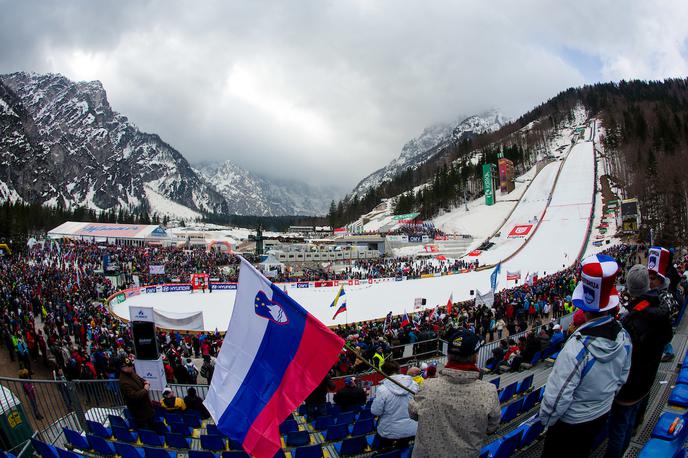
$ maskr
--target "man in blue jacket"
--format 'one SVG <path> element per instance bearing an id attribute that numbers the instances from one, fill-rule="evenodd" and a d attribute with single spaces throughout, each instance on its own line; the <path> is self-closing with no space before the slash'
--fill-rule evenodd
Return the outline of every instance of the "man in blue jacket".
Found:
<path id="1" fill-rule="evenodd" d="M 559 457 L 564 449 L 567 456 L 589 456 L 594 441 L 604 430 L 614 398 L 621 387 L 626 381 L 630 370 L 632 345 L 629 335 L 609 313 L 618 306 L 619 299 L 615 284 L 618 266 L 614 259 L 605 255 L 595 255 L 583 260 L 582 265 L 581 280 L 574 291 L 572 301 L 574 306 L 584 311 L 587 321 L 568 339 L 556 360 L 546 386 L 539 413 L 540 421 L 548 428 L 542 457 Z"/>

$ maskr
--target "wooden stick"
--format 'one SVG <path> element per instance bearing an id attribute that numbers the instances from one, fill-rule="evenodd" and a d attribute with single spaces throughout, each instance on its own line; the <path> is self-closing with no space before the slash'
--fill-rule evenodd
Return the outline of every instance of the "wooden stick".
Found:
<path id="1" fill-rule="evenodd" d="M 356 356 L 368 366 L 381 375 L 386 379 L 390 381 L 411 394 L 415 396 L 415 392 L 394 379 L 387 375 L 378 368 L 373 364 L 361 356 L 359 352 L 350 346 L 348 342 L 345 342 L 345 348 L 353 352 Z"/>

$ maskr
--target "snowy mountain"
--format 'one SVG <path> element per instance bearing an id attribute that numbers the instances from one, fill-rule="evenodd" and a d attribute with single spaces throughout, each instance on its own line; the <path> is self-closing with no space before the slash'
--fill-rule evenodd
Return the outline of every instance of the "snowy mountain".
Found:
<path id="1" fill-rule="evenodd" d="M 158 205 L 163 208 L 185 207 L 186 217 L 202 211 L 224 213 L 228 210 L 225 200 L 213 189 L 200 180 L 182 155 L 156 135 L 141 132 L 124 116 L 112 110 L 100 82 L 73 82 L 60 75 L 53 74 L 43 75 L 15 73 L 0 76 L 0 99 L 3 112 L 0 116 L 0 162 L 6 172 L 0 178 L 7 189 L 17 193 L 23 200 L 70 207 L 78 205 L 94 209 L 106 209 L 117 207 L 132 209 L 144 207 L 153 213 Z M 150 202 L 147 195 L 156 195 L 155 202 Z"/>
<path id="2" fill-rule="evenodd" d="M 353 190 L 353 195 L 363 195 L 370 189 L 376 187 L 380 184 L 391 179 L 409 167 L 418 167 L 446 148 L 450 143 L 457 143 L 467 138 L 483 133 L 496 131 L 510 121 L 494 109 L 481 114 L 468 117 L 462 117 L 454 123 L 440 123 L 427 128 L 417 137 L 404 144 L 400 155 L 384 167 L 376 171 L 361 181 Z"/>
<path id="3" fill-rule="evenodd" d="M 327 214 L 330 202 L 341 198 L 344 193 L 338 189 L 330 187 L 316 187 L 299 182 L 267 178 L 253 173 L 238 166 L 230 161 L 219 164 L 199 164 L 197 171 L 209 185 L 215 188 L 227 201 L 230 213 L 267 216 L 294 215 L 323 215 Z"/>
<path id="4" fill-rule="evenodd" d="M 0 75 L 0 195 L 0 202 L 20 200 L 67 207 L 82 206 L 93 209 L 125 208 L 131 210 L 144 208 L 150 213 L 193 219 L 207 213 L 271 216 L 278 215 L 325 215 L 331 200 L 340 198 L 343 192 L 312 187 L 301 183 L 271 180 L 253 174 L 230 163 L 195 171 L 179 152 L 156 135 L 142 132 L 124 116 L 112 110 L 108 102 L 106 93 L 100 82 L 73 82 L 58 74 L 41 75 L 25 73 Z"/>

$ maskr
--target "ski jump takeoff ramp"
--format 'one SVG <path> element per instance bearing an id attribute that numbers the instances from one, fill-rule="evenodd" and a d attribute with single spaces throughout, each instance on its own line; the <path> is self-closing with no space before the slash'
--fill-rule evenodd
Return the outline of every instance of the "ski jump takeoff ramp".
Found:
<path id="1" fill-rule="evenodd" d="M 451 293 L 455 301 L 470 299 L 476 289 L 484 292 L 489 289 L 491 269 L 481 271 L 412 280 L 378 279 L 369 284 L 367 281 L 353 282 L 343 281 L 336 285 L 326 282 L 305 282 L 282 285 L 292 297 L 328 326 L 384 318 L 390 310 L 396 315 L 414 311 L 415 298 L 426 298 L 425 309 L 446 303 Z M 507 288 L 506 271 L 520 270 L 524 278 L 527 272 L 538 272 L 541 277 L 570 265 L 575 261 L 585 242 L 594 197 L 595 181 L 595 169 L 594 144 L 590 141 L 582 141 L 572 147 L 563 165 L 551 198 L 537 229 L 515 255 L 505 249 L 503 259 L 512 256 L 502 266 L 498 289 Z M 111 309 L 118 317 L 128 320 L 130 306 L 151 306 L 161 315 L 180 318 L 199 312 L 203 312 L 203 328 L 208 331 L 226 331 L 233 307 L 236 290 L 228 289 L 205 293 L 174 292 L 161 288 L 140 288 L 129 296 L 121 293 L 111 303 Z M 548 194 L 556 171 L 555 164 L 550 164 L 538 174 L 539 181 L 533 189 L 525 194 L 523 213 L 517 209 L 507 224 L 520 218 L 540 216 L 532 211 L 543 207 L 541 192 Z M 344 284 L 348 311 L 333 319 L 335 309 L 330 307 L 340 284 Z"/>

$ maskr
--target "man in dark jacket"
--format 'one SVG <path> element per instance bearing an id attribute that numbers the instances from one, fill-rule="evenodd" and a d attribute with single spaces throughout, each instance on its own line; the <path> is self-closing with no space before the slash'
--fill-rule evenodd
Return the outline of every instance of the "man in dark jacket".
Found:
<path id="1" fill-rule="evenodd" d="M 209 419 L 210 415 L 207 409 L 203 403 L 203 399 L 197 395 L 197 390 L 193 387 L 189 387 L 187 390 L 187 396 L 184 397 L 184 401 L 186 405 L 187 409 L 196 411 L 200 413 L 202 419 Z"/>
<path id="2" fill-rule="evenodd" d="M 327 397 L 327 393 L 335 388 L 335 386 L 328 374 L 321 382 L 318 387 L 316 387 L 306 399 L 305 402 L 307 409 L 307 414 L 310 419 L 326 415 L 327 411 L 326 407 Z"/>
<path id="3" fill-rule="evenodd" d="M 646 407 L 649 394 L 657 373 L 665 345 L 671 340 L 673 332 L 669 312 L 660 306 L 659 296 L 653 291 L 649 291 L 650 283 L 647 267 L 641 265 L 636 265 L 631 268 L 626 277 L 626 287 L 631 299 L 627 307 L 630 312 L 622 319 L 622 325 L 630 335 L 633 347 L 629 377 L 618 393 L 612 406 L 609 425 L 610 429 L 606 457 L 611 458 L 622 457 L 630 442 L 638 415 Z"/>
<path id="4" fill-rule="evenodd" d="M 134 372 L 134 355 L 129 355 L 124 361 L 120 374 L 119 383 L 122 396 L 126 405 L 133 417 L 137 427 L 151 430 L 155 429 L 153 422 L 154 412 L 149 395 L 150 386 L 148 382 L 143 379 Z"/>
<path id="5" fill-rule="evenodd" d="M 334 402 L 340 407 L 342 411 L 350 411 L 353 407 L 365 404 L 367 397 L 365 391 L 361 388 L 356 386 L 354 377 L 346 377 L 345 382 L 345 386 L 334 395 Z"/>

